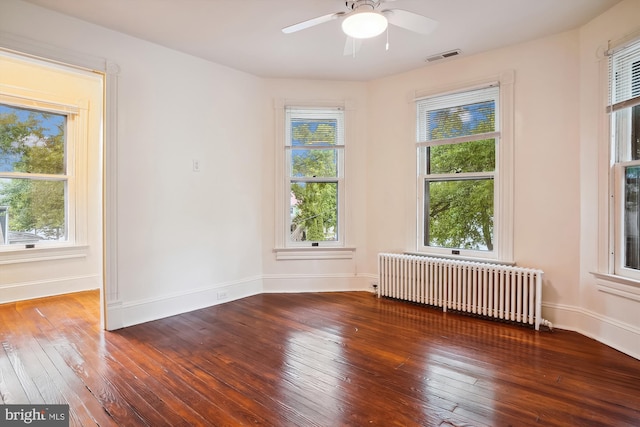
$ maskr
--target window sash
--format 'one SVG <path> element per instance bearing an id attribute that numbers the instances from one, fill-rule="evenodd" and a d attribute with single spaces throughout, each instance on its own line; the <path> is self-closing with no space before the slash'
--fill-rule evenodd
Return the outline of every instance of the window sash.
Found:
<path id="1" fill-rule="evenodd" d="M 338 200 L 339 200 L 340 184 L 338 181 L 318 180 L 312 181 L 296 181 L 291 183 L 291 193 L 294 192 L 293 188 L 295 184 L 302 184 L 310 186 L 314 184 L 322 185 L 322 191 L 329 191 L 335 199 L 335 205 L 331 209 L 320 212 L 315 212 L 309 217 L 310 223 L 299 224 L 295 229 L 299 233 L 294 232 L 293 221 L 293 214 L 291 216 L 289 230 L 289 242 L 309 246 L 307 245 L 315 243 L 330 244 L 338 241 L 340 227 L 339 214 L 340 210 Z M 307 232 L 317 226 L 317 219 L 321 219 L 322 228 L 321 232 L 324 236 L 318 239 L 311 236 L 306 235 Z M 333 216 L 333 226 L 326 229 L 323 227 L 329 219 Z M 291 214 L 297 206 L 297 204 L 290 204 Z M 331 237 L 325 234 L 328 230 Z M 299 219 L 297 214 L 295 219 Z"/>
<path id="2" fill-rule="evenodd" d="M 470 135 L 452 138 L 447 138 L 418 142 L 416 147 L 429 147 L 441 145 L 455 144 L 467 142 L 470 142 L 488 139 L 497 139 L 501 136 L 499 131 L 493 131 L 495 132 L 490 132 Z"/>
<path id="3" fill-rule="evenodd" d="M 447 183 L 460 185 L 465 182 L 469 182 L 478 184 L 484 181 L 490 181 L 494 183 L 494 174 L 484 174 L 480 176 L 467 176 L 461 177 L 457 174 L 446 177 L 440 177 L 433 179 L 428 177 L 424 179 L 424 188 L 423 186 L 424 196 L 423 202 L 424 210 L 424 215 L 423 222 L 424 232 L 422 237 L 424 246 L 438 250 L 455 251 L 461 251 L 477 253 L 492 253 L 495 240 L 494 224 L 492 220 L 490 224 L 491 232 L 491 240 L 489 244 L 485 249 L 479 248 L 465 248 L 450 246 L 431 244 L 430 240 L 431 228 L 430 224 L 431 218 L 431 207 L 432 201 L 430 191 L 431 183 Z M 495 217 L 495 207 L 496 203 L 495 196 L 495 185 L 491 185 L 492 191 L 491 205 L 490 206 L 492 213 L 492 219 Z M 480 230 L 484 232 L 481 227 L 476 227 L 476 231 Z M 476 218 L 471 218 L 469 222 L 474 222 Z M 458 207 L 467 203 L 466 202 L 458 205 Z M 487 205 L 482 206 L 487 208 Z"/>
<path id="4" fill-rule="evenodd" d="M 53 247 L 62 245 L 66 246 L 70 243 L 76 243 L 76 211 L 75 207 L 76 199 L 76 181 L 75 177 L 76 141 L 78 137 L 78 125 L 77 121 L 80 110 L 77 106 L 18 96 L 0 93 L 0 103 L 13 107 L 32 110 L 40 112 L 62 115 L 66 116 L 63 166 L 64 172 L 57 174 L 31 173 L 8 171 L 0 173 L 0 179 L 22 179 L 36 181 L 64 182 L 64 237 L 59 240 L 45 240 L 37 242 L 37 246 Z M 0 251 L 14 250 L 16 245 L 0 244 Z"/>
<path id="5" fill-rule="evenodd" d="M 614 179 L 615 183 L 614 196 L 615 205 L 614 212 L 614 228 L 615 238 L 614 261 L 614 274 L 635 279 L 640 281 L 640 269 L 630 268 L 626 266 L 628 257 L 626 251 L 628 242 L 626 238 L 628 234 L 626 230 L 627 215 L 626 206 L 626 170 L 631 167 L 640 167 L 640 160 L 624 162 L 617 163 L 614 167 Z"/>

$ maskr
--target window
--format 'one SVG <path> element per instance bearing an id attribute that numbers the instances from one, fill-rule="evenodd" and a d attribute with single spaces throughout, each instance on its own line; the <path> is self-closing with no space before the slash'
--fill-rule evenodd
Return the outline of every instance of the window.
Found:
<path id="1" fill-rule="evenodd" d="M 510 117 L 501 110 L 500 83 L 492 83 L 483 87 L 420 98 L 416 104 L 417 117 L 418 199 L 418 250 L 426 253 L 494 259 L 510 260 L 511 215 L 510 180 L 510 152 L 501 132 L 501 117 Z M 497 162 L 502 155 L 502 163 Z"/>
<path id="2" fill-rule="evenodd" d="M 285 112 L 284 150 L 286 177 L 287 230 L 286 247 L 322 246 L 338 246 L 343 244 L 343 224 L 342 218 L 344 191 L 344 113 L 342 109 L 315 108 L 294 108 L 288 107 Z"/>
<path id="3" fill-rule="evenodd" d="M 614 185 L 614 207 L 615 215 L 614 224 L 615 246 L 614 253 L 615 265 L 614 270 L 616 275 L 640 279 L 640 40 L 614 50 L 610 57 L 610 101 L 608 110 L 611 114 L 611 127 L 612 161 Z"/>
<path id="4" fill-rule="evenodd" d="M 0 103 L 0 245 L 31 244 L 52 241 L 68 241 L 69 220 L 67 200 L 72 180 L 70 175 L 67 130 L 73 119 L 71 114 L 24 108 Z"/>
<path id="5" fill-rule="evenodd" d="M 98 212 L 99 200 L 100 160 L 99 143 L 88 145 L 88 140 L 100 141 L 101 99 L 103 91 L 102 76 L 92 72 L 6 52 L 0 51 L 2 81 L 0 85 L 0 256 L 3 263 L 18 263 L 49 257 L 65 257 L 76 251 L 73 255 L 83 256 L 83 247 L 96 239 L 100 230 L 96 221 L 89 222 L 89 212 Z"/>

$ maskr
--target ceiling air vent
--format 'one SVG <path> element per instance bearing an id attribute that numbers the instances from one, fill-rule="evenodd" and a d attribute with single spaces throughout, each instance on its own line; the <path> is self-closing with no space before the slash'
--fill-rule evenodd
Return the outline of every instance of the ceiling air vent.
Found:
<path id="1" fill-rule="evenodd" d="M 456 56 L 461 54 L 461 50 L 459 49 L 449 51 L 440 53 L 426 58 L 424 62 L 432 62 L 452 57 Z"/>

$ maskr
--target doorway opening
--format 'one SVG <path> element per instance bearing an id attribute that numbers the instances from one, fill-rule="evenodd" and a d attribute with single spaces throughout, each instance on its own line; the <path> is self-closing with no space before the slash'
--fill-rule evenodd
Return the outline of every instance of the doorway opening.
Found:
<path id="1" fill-rule="evenodd" d="M 101 299 L 104 292 L 103 229 L 104 136 L 105 76 L 102 72 L 48 60 L 0 48 L 0 171 L 0 263 L 4 272 L 0 277 L 0 303 L 24 300 L 96 289 L 100 291 Z M 104 309 L 101 307 L 101 321 L 104 322 Z"/>

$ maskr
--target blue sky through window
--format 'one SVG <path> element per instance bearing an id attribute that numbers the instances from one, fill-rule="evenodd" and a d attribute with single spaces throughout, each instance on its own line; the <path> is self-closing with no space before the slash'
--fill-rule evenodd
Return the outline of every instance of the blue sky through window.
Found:
<path id="1" fill-rule="evenodd" d="M 65 115 L 53 113 L 48 113 L 39 111 L 16 107 L 0 104 L 0 117 L 15 113 L 19 121 L 26 121 L 32 113 L 37 120 L 38 120 L 45 136 L 53 136 L 59 134 L 59 126 L 64 124 L 66 119 Z M 20 160 L 20 153 L 7 153 L 0 151 L 0 172 L 9 172 L 14 170 L 14 164 Z"/>
<path id="2" fill-rule="evenodd" d="M 41 125 L 45 130 L 44 132 L 46 136 L 50 136 L 58 134 L 58 126 L 64 123 L 66 116 L 64 115 L 53 113 L 48 113 L 5 105 L 0 104 L 0 115 L 15 113 L 20 121 L 28 120 L 29 114 L 35 114 L 36 118 L 39 119 Z"/>

